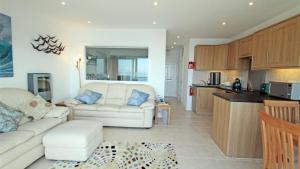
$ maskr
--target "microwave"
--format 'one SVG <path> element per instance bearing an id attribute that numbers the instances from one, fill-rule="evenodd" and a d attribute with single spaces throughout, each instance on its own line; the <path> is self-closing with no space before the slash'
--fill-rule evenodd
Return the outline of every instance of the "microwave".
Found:
<path id="1" fill-rule="evenodd" d="M 300 100 L 300 83 L 295 83 L 277 82 L 270 82 L 270 88 L 269 95 L 272 96 L 281 98 L 291 100 Z"/>

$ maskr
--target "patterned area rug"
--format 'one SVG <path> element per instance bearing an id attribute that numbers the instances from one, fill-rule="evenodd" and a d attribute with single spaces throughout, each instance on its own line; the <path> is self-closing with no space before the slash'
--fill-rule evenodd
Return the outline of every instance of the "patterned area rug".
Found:
<path id="1" fill-rule="evenodd" d="M 83 162 L 63 161 L 59 161 L 55 162 L 53 166 L 48 169 L 178 169 L 178 164 L 174 147 L 170 144 L 160 144 L 146 143 L 124 144 L 120 143 L 114 144 L 107 142 L 101 144 L 89 158 L 87 161 Z"/>

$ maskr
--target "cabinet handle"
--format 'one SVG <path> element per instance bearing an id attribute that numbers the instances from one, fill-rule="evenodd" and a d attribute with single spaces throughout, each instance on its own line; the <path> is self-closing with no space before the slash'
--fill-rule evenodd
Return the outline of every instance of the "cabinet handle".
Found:
<path id="1" fill-rule="evenodd" d="M 266 59 L 268 65 L 269 62 L 269 51 L 267 51 L 267 58 Z"/>

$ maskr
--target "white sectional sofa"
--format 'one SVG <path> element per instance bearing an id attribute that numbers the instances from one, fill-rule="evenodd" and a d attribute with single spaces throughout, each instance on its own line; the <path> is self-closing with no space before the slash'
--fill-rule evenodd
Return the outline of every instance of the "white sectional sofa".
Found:
<path id="1" fill-rule="evenodd" d="M 98 120 L 102 122 L 104 126 L 128 127 L 147 128 L 151 128 L 154 114 L 155 104 L 155 99 L 156 95 L 154 89 L 148 85 L 138 84 L 127 84 L 105 83 L 91 83 L 87 84 L 80 89 L 79 93 L 81 93 L 88 89 L 100 93 L 104 95 L 97 102 L 97 104 L 92 105 L 80 104 L 73 99 L 66 101 L 66 104 L 73 109 L 74 117 L 75 119 L 88 120 Z M 128 99 L 131 95 L 133 89 L 135 89 L 146 93 L 150 95 L 148 101 L 144 103 L 140 106 L 127 106 Z"/>
<path id="2" fill-rule="evenodd" d="M 44 155 L 44 148 L 42 144 L 42 138 L 49 130 L 62 123 L 66 121 L 66 115 L 56 118 L 47 118 L 32 122 L 25 122 L 24 124 L 20 125 L 17 131 L 6 133 L 0 133 L 0 169 L 23 169 L 28 166 L 33 162 Z M 4 88 L 0 88 L 0 101 L 5 104 L 14 108 L 16 108 L 20 105 L 32 99 L 35 96 L 24 90 L 20 89 Z M 68 111 L 68 108 L 58 107 L 53 109 L 50 113 L 57 114 L 61 111 Z"/>

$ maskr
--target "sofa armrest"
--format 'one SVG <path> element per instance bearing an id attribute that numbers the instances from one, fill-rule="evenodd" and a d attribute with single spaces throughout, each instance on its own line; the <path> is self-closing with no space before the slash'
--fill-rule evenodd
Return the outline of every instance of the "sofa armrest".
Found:
<path id="1" fill-rule="evenodd" d="M 64 101 L 64 103 L 65 105 L 72 108 L 76 106 L 77 105 L 81 104 L 81 102 L 73 98 L 71 98 Z"/>
<path id="2" fill-rule="evenodd" d="M 154 100 L 150 100 L 149 98 L 149 100 L 141 105 L 140 104 L 140 108 L 145 109 L 154 109 L 155 107 L 155 101 Z"/>
<path id="3" fill-rule="evenodd" d="M 44 118 L 59 118 L 61 119 L 67 117 L 70 112 L 70 109 L 67 107 L 59 107 L 61 106 L 57 107 L 54 108 L 43 117 Z"/>

